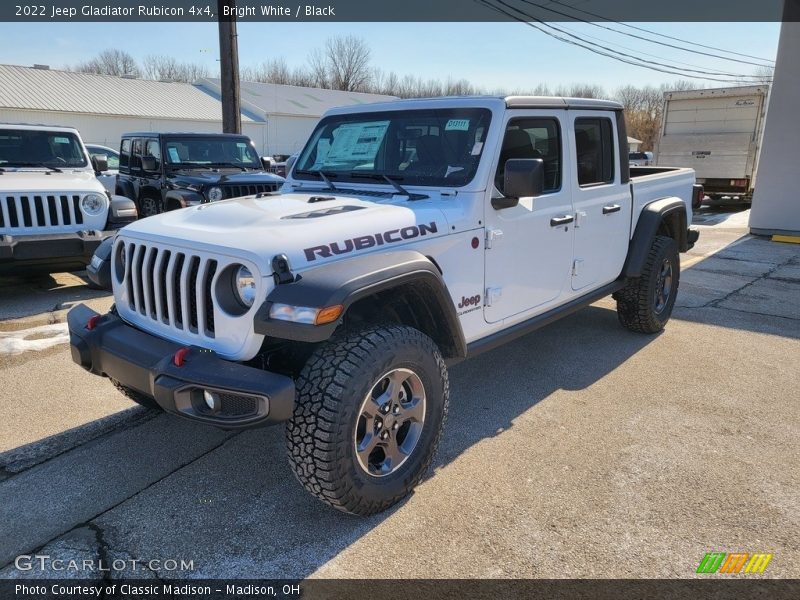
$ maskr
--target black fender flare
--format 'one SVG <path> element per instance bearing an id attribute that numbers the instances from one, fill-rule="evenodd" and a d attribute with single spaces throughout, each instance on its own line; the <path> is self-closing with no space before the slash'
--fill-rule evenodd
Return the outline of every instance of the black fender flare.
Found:
<path id="1" fill-rule="evenodd" d="M 426 306 L 437 325 L 437 335 L 432 335 L 446 358 L 464 358 L 466 354 L 466 342 L 453 301 L 439 270 L 432 261 L 417 251 L 406 250 L 371 254 L 351 258 L 303 271 L 294 282 L 277 285 L 257 312 L 254 319 L 254 329 L 256 333 L 275 338 L 306 342 L 322 342 L 331 337 L 341 321 L 319 326 L 270 319 L 269 314 L 273 303 L 320 308 L 339 305 L 344 306 L 343 317 L 355 302 L 379 292 L 411 285 L 428 300 Z"/>
<path id="2" fill-rule="evenodd" d="M 168 190 L 164 196 L 164 209 L 167 210 L 171 201 L 177 202 L 182 209 L 190 205 L 189 203 L 200 203 L 203 201 L 203 197 L 200 193 L 184 189 L 176 189 L 172 190 Z"/>
<path id="3" fill-rule="evenodd" d="M 136 200 L 136 196 L 133 185 L 129 180 L 122 179 L 118 176 L 116 185 L 115 187 L 118 195 L 124 196 L 135 202 Z"/>
<path id="4" fill-rule="evenodd" d="M 625 264 L 622 273 L 623 277 L 640 277 L 649 251 L 662 223 L 666 220 L 670 223 L 670 230 L 679 247 L 679 252 L 686 252 L 689 248 L 686 204 L 679 198 L 673 196 L 657 200 L 645 205 L 639 217 L 629 248 Z"/>

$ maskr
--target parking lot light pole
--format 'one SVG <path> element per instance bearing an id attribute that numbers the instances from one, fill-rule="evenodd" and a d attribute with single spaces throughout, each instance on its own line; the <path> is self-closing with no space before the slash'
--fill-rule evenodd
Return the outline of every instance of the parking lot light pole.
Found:
<path id="1" fill-rule="evenodd" d="M 235 0 L 218 0 L 218 13 L 221 89 L 223 133 L 241 133 L 240 88 L 238 52 L 238 41 L 235 14 Z"/>

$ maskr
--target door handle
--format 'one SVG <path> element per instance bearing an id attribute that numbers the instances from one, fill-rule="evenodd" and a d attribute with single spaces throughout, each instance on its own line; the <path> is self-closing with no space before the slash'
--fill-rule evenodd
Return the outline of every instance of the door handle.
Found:
<path id="1" fill-rule="evenodd" d="M 551 218 L 550 222 L 550 226 L 555 227 L 562 226 L 570 223 L 574 221 L 574 216 L 570 215 L 563 215 L 565 216 Z"/>
<path id="2" fill-rule="evenodd" d="M 613 213 L 617 212 L 621 210 L 621 206 L 619 205 L 613 204 L 615 205 L 608 205 L 603 207 L 602 212 L 604 215 Z"/>

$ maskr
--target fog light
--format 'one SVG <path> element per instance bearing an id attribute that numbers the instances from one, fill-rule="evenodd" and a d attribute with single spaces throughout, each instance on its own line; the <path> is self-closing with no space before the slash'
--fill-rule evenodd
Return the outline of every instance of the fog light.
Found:
<path id="1" fill-rule="evenodd" d="M 213 412 L 215 412 L 219 410 L 221 403 L 219 398 L 217 394 L 204 389 L 203 396 L 205 403 L 209 409 Z"/>

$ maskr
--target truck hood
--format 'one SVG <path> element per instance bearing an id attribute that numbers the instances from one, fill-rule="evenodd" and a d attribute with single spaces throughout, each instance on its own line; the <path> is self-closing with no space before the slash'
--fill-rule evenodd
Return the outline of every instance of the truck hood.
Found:
<path id="1" fill-rule="evenodd" d="M 246 258 L 258 265 L 262 275 L 272 274 L 271 259 L 277 254 L 286 254 L 293 270 L 299 271 L 357 254 L 397 247 L 447 233 L 448 226 L 443 212 L 428 202 L 388 200 L 373 202 L 321 192 L 317 194 L 292 194 L 237 198 L 173 211 L 138 221 L 126 227 L 120 234 L 124 237 L 165 244 L 178 248 L 185 247 L 232 257 Z"/>
<path id="2" fill-rule="evenodd" d="M 183 170 L 170 173 L 167 177 L 168 181 L 178 187 L 218 185 L 222 184 L 239 185 L 265 183 L 280 183 L 284 180 L 273 174 L 261 171 L 252 171 L 246 172 L 228 169 L 210 171 L 190 170 Z"/>
<path id="3" fill-rule="evenodd" d="M 39 170 L 35 171 L 27 170 L 24 171 L 6 171 L 0 174 L 0 189 L 4 192 L 23 192 L 27 191 L 48 192 L 58 192 L 89 191 L 104 193 L 104 189 L 92 171 L 67 171 L 59 172 Z"/>

